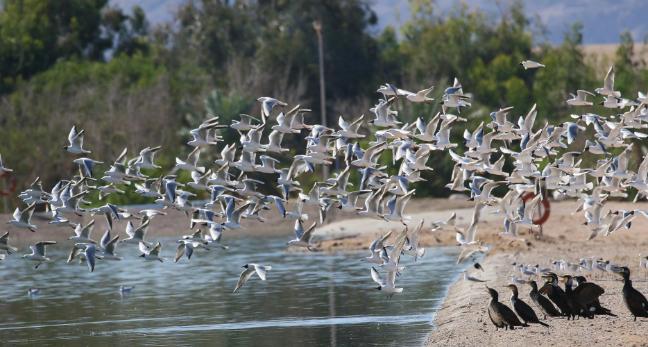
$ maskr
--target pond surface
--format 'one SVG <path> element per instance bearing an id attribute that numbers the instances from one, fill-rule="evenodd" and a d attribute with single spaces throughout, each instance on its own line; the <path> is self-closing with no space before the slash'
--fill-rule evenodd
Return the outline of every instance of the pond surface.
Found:
<path id="1" fill-rule="evenodd" d="M 185 257 L 175 265 L 172 260 L 175 250 L 174 240 L 166 240 L 162 249 L 166 263 L 146 261 L 138 257 L 137 245 L 118 245 L 117 253 L 125 258 L 121 261 L 98 261 L 94 274 L 89 272 L 84 264 L 65 264 L 65 250 L 72 244 L 58 244 L 48 253 L 55 261 L 34 270 L 33 264 L 20 258 L 24 248 L 0 263 L 0 344 L 15 345 L 115 346 L 120 345 L 301 346 L 407 346 L 420 344 L 430 330 L 435 311 L 440 304 L 450 283 L 455 280 L 463 267 L 455 264 L 456 247 L 428 248 L 425 256 L 416 263 L 409 257 L 402 257 L 407 267 L 397 281 L 398 286 L 405 288 L 402 294 L 389 299 L 376 289 L 370 275 L 370 265 L 361 261 L 366 252 L 352 252 L 335 254 L 286 252 L 285 238 L 230 238 L 230 250 L 197 251 L 188 263 Z M 244 263 L 260 263 L 274 266 L 264 283 L 255 276 L 236 294 L 231 294 Z M 119 285 L 136 286 L 129 295 L 120 295 Z M 26 290 L 31 287 L 41 288 L 40 295 L 28 296 Z"/>

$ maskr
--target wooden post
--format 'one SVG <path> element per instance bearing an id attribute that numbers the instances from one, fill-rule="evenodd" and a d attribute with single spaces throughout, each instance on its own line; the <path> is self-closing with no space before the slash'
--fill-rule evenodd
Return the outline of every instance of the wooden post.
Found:
<path id="1" fill-rule="evenodd" d="M 327 122 L 325 98 L 325 87 L 324 66 L 323 45 L 322 24 L 320 20 L 314 20 L 313 23 L 313 27 L 317 35 L 318 45 L 319 76 L 320 88 L 320 122 L 322 126 L 327 127 Z M 324 182 L 329 176 L 329 168 L 326 164 L 322 164 L 322 176 Z"/>

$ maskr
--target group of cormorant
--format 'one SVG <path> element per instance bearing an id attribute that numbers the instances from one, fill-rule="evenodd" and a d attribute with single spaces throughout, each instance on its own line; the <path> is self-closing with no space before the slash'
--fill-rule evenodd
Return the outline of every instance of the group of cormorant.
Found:
<path id="1" fill-rule="evenodd" d="M 544 284 L 539 290 L 535 280 L 527 281 L 531 288 L 529 296 L 535 305 L 542 313 L 545 320 L 549 317 L 567 317 L 567 320 L 583 317 L 592 319 L 596 315 L 607 315 L 617 317 L 611 311 L 600 304 L 599 297 L 605 292 L 602 287 L 592 282 L 588 282 L 584 276 L 558 275 L 552 272 L 541 275 L 545 280 Z M 549 327 L 546 323 L 540 321 L 534 309 L 520 298 L 516 284 L 510 284 L 506 286 L 512 291 L 511 302 L 512 309 L 499 301 L 499 294 L 495 289 L 485 286 L 491 298 L 488 307 L 488 316 L 497 329 L 502 328 L 513 330 L 517 326 L 528 327 L 530 323 L 538 324 Z M 648 301 L 644 295 L 632 286 L 630 278 L 630 271 L 628 267 L 622 267 L 618 274 L 623 277 L 624 285 L 622 291 L 624 302 L 636 322 L 637 317 L 648 318 Z M 564 284 L 564 289 L 560 287 L 559 277 Z"/>

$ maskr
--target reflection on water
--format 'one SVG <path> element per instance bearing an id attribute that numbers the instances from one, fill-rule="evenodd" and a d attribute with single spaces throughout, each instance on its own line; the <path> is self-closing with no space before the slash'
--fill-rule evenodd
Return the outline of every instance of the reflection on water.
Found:
<path id="1" fill-rule="evenodd" d="M 400 346 L 420 343 L 430 329 L 434 311 L 442 298 L 447 287 L 461 269 L 454 264 L 455 248 L 431 248 L 417 264 L 410 264 L 398 280 L 399 286 L 405 287 L 404 293 L 389 300 L 376 289 L 370 277 L 369 265 L 360 261 L 364 253 L 321 254 L 285 253 L 285 238 L 257 238 L 231 239 L 230 251 L 197 252 L 188 264 L 185 258 L 175 265 L 171 259 L 176 245 L 169 239 L 161 251 L 169 259 L 164 264 L 144 261 L 137 256 L 136 245 L 119 245 L 117 252 L 125 258 L 121 261 L 98 261 L 95 273 L 89 273 L 85 265 L 65 264 L 65 253 L 60 244 L 52 249 L 51 256 L 58 261 L 34 270 L 31 264 L 15 255 L 0 263 L 0 299 L 0 338 L 3 344 L 22 345 L 41 343 L 73 345 L 203 345 L 224 346 L 361 345 Z M 265 283 L 254 277 L 235 295 L 231 294 L 243 264 L 250 262 L 273 265 Z M 122 297 L 118 290 L 120 285 L 136 286 L 131 293 Z M 26 293 L 29 287 L 42 288 L 39 295 L 30 297 Z"/>

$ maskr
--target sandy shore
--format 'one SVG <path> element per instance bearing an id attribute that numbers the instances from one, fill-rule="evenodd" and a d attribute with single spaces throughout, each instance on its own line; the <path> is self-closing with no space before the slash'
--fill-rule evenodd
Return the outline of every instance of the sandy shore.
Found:
<path id="1" fill-rule="evenodd" d="M 648 346 L 648 319 L 639 319 L 635 322 L 622 301 L 622 283 L 617 275 L 608 275 L 602 278 L 593 278 L 593 274 L 583 273 L 587 278 L 603 287 L 606 291 L 600 300 L 603 306 L 612 310 L 619 317 L 598 316 L 593 319 L 580 319 L 572 322 L 562 318 L 547 319 L 550 329 L 537 325 L 513 331 L 496 331 L 488 317 L 486 308 L 490 299 L 482 283 L 471 282 L 461 279 L 450 287 L 447 297 L 435 318 L 435 325 L 426 342 L 430 346 L 509 346 L 513 345 L 528 346 L 549 346 L 553 345 L 582 346 L 592 345 L 613 346 Z M 579 258 L 594 256 L 608 259 L 617 264 L 629 265 L 635 287 L 648 296 L 648 283 L 644 281 L 645 273 L 639 269 L 639 253 L 648 254 L 648 220 L 641 217 L 634 219 L 632 229 L 619 231 L 607 237 L 600 237 L 586 242 L 586 229 L 582 213 L 571 215 L 576 206 L 574 202 L 552 203 L 552 216 L 544 227 L 544 240 L 529 238 L 526 245 L 520 243 L 510 244 L 504 241 L 495 242 L 493 251 L 481 262 L 486 271 L 474 273 L 478 277 L 487 281 L 488 286 L 496 289 L 500 294 L 500 301 L 510 306 L 510 290 L 504 286 L 509 283 L 513 271 L 511 263 L 539 264 L 545 267 L 550 267 L 551 260 L 560 259 L 577 262 Z M 501 229 L 480 225 L 479 238 L 490 238 Z M 648 208 L 648 204 L 608 203 L 606 207 L 623 208 Z M 519 285 L 521 298 L 531 304 L 529 285 Z"/>
<path id="2" fill-rule="evenodd" d="M 313 239 L 320 251 L 342 251 L 352 249 L 366 248 L 373 238 L 391 229 L 400 230 L 403 226 L 399 223 L 389 223 L 375 219 L 361 218 L 354 214 L 333 210 L 329 215 L 324 225 L 317 228 Z M 32 222 L 38 226 L 37 232 L 33 233 L 25 229 L 19 229 L 7 224 L 11 218 L 11 214 L 0 214 L 0 229 L 10 231 L 10 243 L 22 247 L 37 241 L 45 240 L 64 241 L 73 234 L 73 229 L 68 226 L 49 225 L 45 215 L 41 213 L 35 213 Z M 417 199 L 411 201 L 407 209 L 414 222 L 425 218 L 426 228 L 432 221 L 446 219 L 452 214 L 447 208 L 458 209 L 458 221 L 469 221 L 472 203 L 466 201 L 441 199 Z M 294 220 L 282 219 L 273 206 L 271 210 L 262 212 L 261 216 L 266 220 L 262 223 L 255 220 L 242 220 L 240 229 L 224 232 L 224 239 L 258 236 L 285 236 L 287 240 L 293 237 Z M 172 209 L 165 209 L 167 215 L 155 217 L 151 222 L 147 235 L 148 240 L 179 236 L 190 233 L 189 219 L 183 212 Z M 97 241 L 108 225 L 103 215 L 85 215 L 80 217 L 72 215 L 67 217 L 73 222 L 86 224 L 95 218 L 95 225 L 92 236 Z M 426 233 L 423 243 L 428 246 L 436 244 L 454 244 L 454 234 Z M 127 220 L 114 221 L 113 232 L 124 237 Z M 303 212 L 310 214 L 311 220 L 304 222 L 308 226 L 318 218 L 317 210 L 307 209 Z M 129 212 L 137 212 L 139 208 L 129 208 Z M 137 226 L 140 222 L 136 219 L 130 219 Z M 287 209 L 293 208 L 289 203 Z"/>

